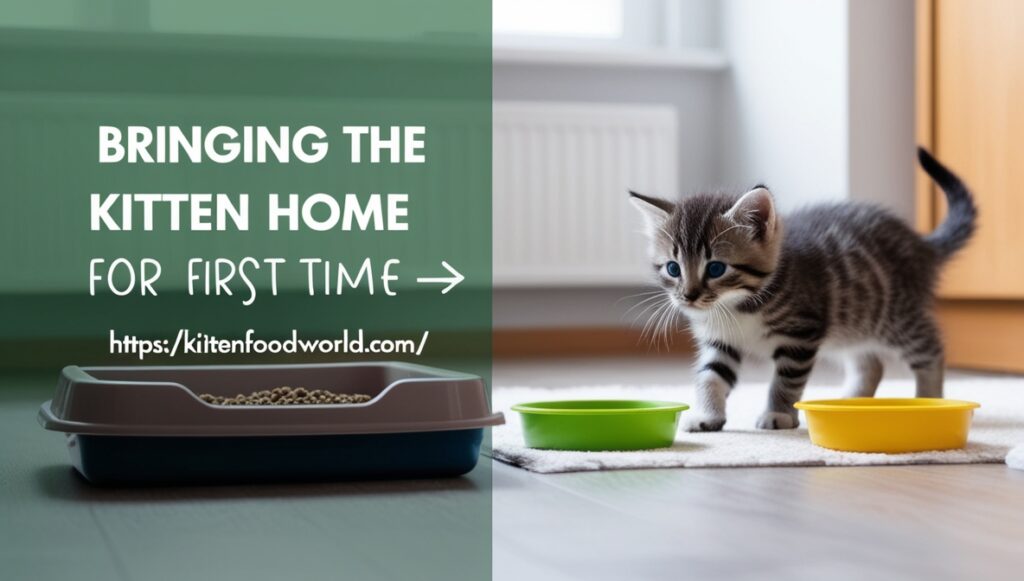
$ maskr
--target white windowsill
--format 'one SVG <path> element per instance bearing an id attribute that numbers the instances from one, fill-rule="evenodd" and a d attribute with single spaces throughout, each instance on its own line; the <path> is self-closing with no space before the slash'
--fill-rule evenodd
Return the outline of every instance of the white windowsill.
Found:
<path id="1" fill-rule="evenodd" d="M 590 47 L 584 48 L 570 48 L 560 47 L 550 48 L 507 46 L 493 46 L 492 59 L 495 64 L 527 64 L 561 66 L 630 67 L 718 71 L 726 69 L 728 64 L 725 54 L 720 51 L 712 49 L 685 49 L 681 50 Z"/>

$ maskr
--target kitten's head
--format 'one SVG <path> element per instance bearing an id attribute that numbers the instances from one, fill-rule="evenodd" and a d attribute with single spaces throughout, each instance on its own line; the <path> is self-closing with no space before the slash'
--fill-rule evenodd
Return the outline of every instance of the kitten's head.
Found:
<path id="1" fill-rule="evenodd" d="M 757 293 L 766 283 L 777 265 L 782 236 L 781 222 L 777 216 L 772 195 L 766 187 L 759 185 L 741 196 L 718 194 L 701 194 L 688 197 L 675 203 L 631 192 L 632 200 L 644 216 L 650 243 L 650 252 L 657 279 L 675 305 L 691 315 L 705 312 L 718 303 L 729 305 L 736 304 Z"/>

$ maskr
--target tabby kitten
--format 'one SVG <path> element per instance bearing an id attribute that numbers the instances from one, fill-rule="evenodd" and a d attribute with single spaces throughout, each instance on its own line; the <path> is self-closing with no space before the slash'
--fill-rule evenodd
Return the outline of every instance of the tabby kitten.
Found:
<path id="1" fill-rule="evenodd" d="M 799 400 L 819 352 L 835 351 L 846 356 L 848 396 L 873 397 L 884 371 L 879 354 L 892 350 L 914 370 L 917 397 L 942 397 L 943 387 L 943 346 L 932 312 L 934 287 L 940 267 L 968 241 L 975 227 L 976 206 L 962 181 L 923 149 L 918 149 L 919 164 L 947 195 L 948 217 L 933 233 L 923 237 L 882 208 L 856 203 L 838 203 L 809 207 L 783 217 L 777 215 L 771 192 L 761 184 L 741 196 L 701 194 L 674 203 L 631 192 L 632 200 L 645 216 L 655 273 L 671 304 L 687 317 L 699 346 L 696 411 L 688 427 L 692 431 L 720 431 L 726 421 L 726 397 L 737 381 L 737 368 L 746 354 L 772 357 L 775 367 L 766 409 L 756 423 L 761 429 L 789 429 L 799 426 L 794 403 Z"/>

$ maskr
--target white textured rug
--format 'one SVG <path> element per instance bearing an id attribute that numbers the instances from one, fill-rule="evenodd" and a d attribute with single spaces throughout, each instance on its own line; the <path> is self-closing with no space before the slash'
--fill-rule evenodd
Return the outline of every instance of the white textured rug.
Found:
<path id="1" fill-rule="evenodd" d="M 801 428 L 794 430 L 766 431 L 754 429 L 755 420 L 762 410 L 767 396 L 767 386 L 762 384 L 739 384 L 728 400 L 728 424 L 724 431 L 716 433 L 678 433 L 674 447 L 640 452 L 582 452 L 534 450 L 524 446 L 519 415 L 509 409 L 513 404 L 532 401 L 563 399 L 647 399 L 694 402 L 692 386 L 607 386 L 551 389 L 514 387 L 494 389 L 494 407 L 506 414 L 507 424 L 493 429 L 492 454 L 495 459 L 539 473 L 627 469 L 685 467 L 794 466 L 992 463 L 1004 461 L 1010 449 L 1024 442 L 1024 379 L 1017 378 L 949 379 L 946 385 L 946 397 L 980 402 L 981 406 L 975 413 L 967 447 L 961 450 L 892 455 L 838 452 L 816 447 L 810 443 L 803 418 Z M 909 381 L 884 382 L 877 395 L 883 397 L 913 397 L 913 388 Z M 808 388 L 804 399 L 840 398 L 841 392 L 834 388 Z"/>
<path id="2" fill-rule="evenodd" d="M 1024 443 L 1014 448 L 1007 454 L 1006 461 L 1008 466 L 1017 470 L 1024 470 Z"/>

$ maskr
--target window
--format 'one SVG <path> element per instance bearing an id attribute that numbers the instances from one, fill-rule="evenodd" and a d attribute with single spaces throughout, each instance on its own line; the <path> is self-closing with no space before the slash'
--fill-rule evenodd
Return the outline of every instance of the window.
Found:
<path id="1" fill-rule="evenodd" d="M 572 65 L 637 66 L 721 70 L 727 62 L 720 49 L 718 36 L 720 8 L 717 0 L 493 0 L 493 58 L 496 63 Z"/>
<path id="2" fill-rule="evenodd" d="M 522 36 L 567 38 L 617 39 L 623 37 L 624 11 L 624 0 L 493 0 L 493 27 L 495 36 Z"/>
<path id="3" fill-rule="evenodd" d="M 588 47 L 653 48 L 663 44 L 665 26 L 663 18 L 668 0 L 493 0 L 493 31 L 496 46 L 506 46 L 536 48 L 584 48 Z"/>

